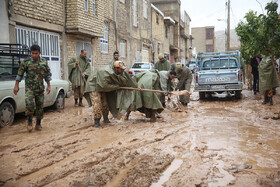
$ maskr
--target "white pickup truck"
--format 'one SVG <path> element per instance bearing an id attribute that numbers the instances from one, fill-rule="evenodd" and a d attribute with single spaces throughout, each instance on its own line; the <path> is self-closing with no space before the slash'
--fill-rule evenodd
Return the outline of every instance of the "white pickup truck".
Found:
<path id="1" fill-rule="evenodd" d="M 195 84 L 194 91 L 199 92 L 199 98 L 204 100 L 206 93 L 211 94 L 215 92 L 220 93 L 226 92 L 229 94 L 234 94 L 236 99 L 241 99 L 241 95 L 243 84 L 242 80 L 241 61 L 241 55 L 239 51 L 228 51 L 224 52 L 202 53 L 197 55 L 196 60 L 197 64 L 201 62 L 198 67 L 195 73 Z"/>

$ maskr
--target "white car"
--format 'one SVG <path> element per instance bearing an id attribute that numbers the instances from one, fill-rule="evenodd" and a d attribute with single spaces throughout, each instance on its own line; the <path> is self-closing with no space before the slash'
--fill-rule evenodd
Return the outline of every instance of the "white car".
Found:
<path id="1" fill-rule="evenodd" d="M 143 71 L 152 70 L 154 69 L 154 64 L 147 62 L 135 62 L 131 68 L 130 68 L 128 72 L 129 74 L 129 75 L 133 76 L 138 73 Z"/>
<path id="2" fill-rule="evenodd" d="M 0 44 L 0 126 L 9 125 L 13 124 L 15 114 L 24 112 L 26 108 L 25 101 L 25 83 L 24 78 L 19 84 L 20 89 L 17 95 L 14 94 L 13 91 L 18 68 L 18 61 L 22 61 L 26 55 L 21 55 L 27 51 L 23 51 L 18 44 L 10 44 L 8 45 Z M 53 106 L 57 109 L 64 109 L 64 98 L 70 96 L 69 85 L 68 81 L 55 79 L 50 81 L 51 89 L 50 94 L 44 93 L 44 107 Z M 45 83 L 45 89 L 47 86 L 45 81 Z"/>

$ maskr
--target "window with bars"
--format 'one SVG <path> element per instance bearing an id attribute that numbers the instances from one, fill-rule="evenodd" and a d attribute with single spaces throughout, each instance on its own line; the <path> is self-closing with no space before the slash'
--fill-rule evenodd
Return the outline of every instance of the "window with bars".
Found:
<path id="1" fill-rule="evenodd" d="M 147 16 L 148 12 L 147 14 L 148 9 L 148 5 L 146 0 L 143 0 L 143 17 L 147 19 L 148 15 Z"/>
<path id="2" fill-rule="evenodd" d="M 18 44 L 22 44 L 28 46 L 26 47 L 30 47 L 35 44 L 39 45 L 41 49 L 41 55 L 45 57 L 59 57 L 59 37 L 57 34 L 45 32 L 40 30 L 31 29 L 27 28 L 17 27 L 16 30 L 16 41 Z"/>
<path id="3" fill-rule="evenodd" d="M 100 39 L 100 49 L 102 53 L 108 53 L 108 28 L 106 25 L 104 28 L 104 37 Z"/>
<path id="4" fill-rule="evenodd" d="M 93 8 L 92 6 L 93 15 L 96 15 L 96 1 L 94 0 L 92 0 Z"/>
<path id="5" fill-rule="evenodd" d="M 120 57 L 126 57 L 126 41 L 124 40 L 120 40 Z"/>

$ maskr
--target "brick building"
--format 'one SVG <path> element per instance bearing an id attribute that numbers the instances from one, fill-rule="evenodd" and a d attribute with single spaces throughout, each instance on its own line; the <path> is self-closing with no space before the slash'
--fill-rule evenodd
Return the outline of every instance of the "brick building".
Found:
<path id="1" fill-rule="evenodd" d="M 196 48 L 196 52 L 198 53 L 207 52 L 214 52 L 215 50 L 215 30 L 214 26 L 211 26 L 207 27 L 198 27 L 192 28 L 192 35 L 194 38 L 192 42 L 193 49 L 194 48 Z"/>
<path id="2" fill-rule="evenodd" d="M 54 78 L 58 78 L 67 79 L 68 75 L 67 66 L 68 61 L 72 57 L 78 56 L 83 48 L 87 50 L 93 69 L 107 64 L 112 60 L 113 52 L 117 50 L 120 54 L 120 59 L 124 61 L 129 68 L 136 61 L 153 62 L 157 61 L 157 55 L 162 52 L 167 58 L 171 58 L 171 62 L 186 58 L 186 40 L 188 36 L 186 20 L 180 20 L 180 0 L 172 1 L 160 0 L 152 0 L 159 5 L 159 9 L 151 5 L 151 0 L 57 0 L 53 1 L 45 0 L 2 0 L 0 9 L 1 23 L 0 32 L 3 33 L 0 37 L 0 43 L 18 43 L 23 44 L 29 47 L 34 44 L 40 44 L 42 51 L 42 56 L 48 60 Z"/>

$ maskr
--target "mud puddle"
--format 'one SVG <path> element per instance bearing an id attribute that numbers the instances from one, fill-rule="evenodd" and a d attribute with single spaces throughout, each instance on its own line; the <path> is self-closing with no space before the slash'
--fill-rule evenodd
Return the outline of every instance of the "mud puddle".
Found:
<path id="1" fill-rule="evenodd" d="M 0 129 L 0 163 L 0 186 L 7 186 L 230 186 L 279 186 L 280 172 L 280 129 L 279 120 L 274 120 L 270 117 L 280 110 L 280 95 L 275 95 L 273 106 L 263 106 L 261 96 L 255 96 L 245 89 L 242 100 L 215 97 L 199 101 L 196 93 L 192 94 L 190 104 L 179 111 L 168 105 L 156 122 L 152 123 L 141 114 L 137 112 L 131 113 L 131 117 L 128 121 L 112 119 L 112 126 L 102 123 L 103 129 L 93 128 L 92 109 L 87 107 L 74 107 L 73 98 L 66 99 L 66 108 L 62 111 L 46 110 L 42 125 L 44 130 L 37 132 L 27 133 L 25 127 L 25 120 L 23 116 L 17 117 L 14 126 Z M 252 167 L 243 169 L 247 164 Z"/>

